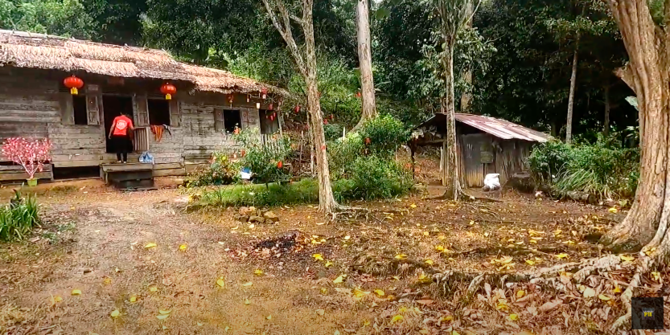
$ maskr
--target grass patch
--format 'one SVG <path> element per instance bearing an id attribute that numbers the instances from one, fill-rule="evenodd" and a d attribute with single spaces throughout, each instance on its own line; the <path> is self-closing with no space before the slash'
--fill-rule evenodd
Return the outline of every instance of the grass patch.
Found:
<path id="1" fill-rule="evenodd" d="M 268 185 L 260 184 L 227 186 L 212 190 L 204 191 L 200 199 L 202 204 L 223 207 L 232 206 L 236 207 L 241 206 L 271 207 L 300 204 L 311 204 L 318 203 L 318 185 L 316 179 L 304 179 L 297 182 L 282 185 L 274 183 Z M 355 180 L 342 179 L 332 182 L 333 192 L 336 200 L 341 203 L 354 200 L 369 200 L 381 198 L 391 198 L 404 195 L 409 193 L 411 185 L 406 185 L 406 188 L 398 187 L 387 190 L 383 193 L 364 192 L 369 185 L 362 185 Z"/>
<path id="2" fill-rule="evenodd" d="M 17 191 L 15 196 L 8 205 L 0 206 L 0 241 L 8 241 L 23 240 L 32 230 L 36 226 L 40 224 L 38 204 L 33 196 L 29 196 L 23 199 Z"/>

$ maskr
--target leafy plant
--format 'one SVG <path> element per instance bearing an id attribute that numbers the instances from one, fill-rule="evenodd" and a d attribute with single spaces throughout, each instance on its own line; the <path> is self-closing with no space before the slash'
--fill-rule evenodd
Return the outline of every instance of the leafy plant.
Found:
<path id="1" fill-rule="evenodd" d="M 284 181 L 290 180 L 290 173 L 283 165 L 292 153 L 289 137 L 276 134 L 270 137 L 263 138 L 259 133 L 257 129 L 241 130 L 235 137 L 236 142 L 242 147 L 242 158 L 240 162 L 242 166 L 250 169 L 253 175 L 253 179 L 259 183 L 266 183 Z"/>
<path id="2" fill-rule="evenodd" d="M 219 152 L 213 154 L 210 164 L 205 168 L 201 169 L 190 175 L 186 185 L 189 187 L 194 187 L 212 185 L 226 185 L 235 183 L 239 180 L 240 164 L 231 160 L 226 154 Z"/>
<path id="3" fill-rule="evenodd" d="M 411 172 L 401 167 L 397 162 L 375 156 L 369 156 L 367 157 L 359 157 L 353 162 L 351 170 L 350 178 L 342 180 L 339 188 L 335 192 L 340 191 L 340 198 L 352 200 L 362 200 L 385 199 L 401 196 L 409 193 L 413 185 L 413 181 Z"/>
<path id="4" fill-rule="evenodd" d="M 376 155 L 386 158 L 392 157 L 402 145 L 406 144 L 410 137 L 411 132 L 401 121 L 389 115 L 382 115 L 366 122 L 360 131 L 360 135 L 365 144 L 369 154 Z"/>
<path id="5" fill-rule="evenodd" d="M 0 206 L 0 241 L 11 241 L 24 239 L 32 230 L 36 226 L 40 225 L 39 212 L 39 208 L 36 200 L 33 196 L 29 196 L 23 199 L 18 191 L 15 191 L 15 196 L 8 205 Z"/>

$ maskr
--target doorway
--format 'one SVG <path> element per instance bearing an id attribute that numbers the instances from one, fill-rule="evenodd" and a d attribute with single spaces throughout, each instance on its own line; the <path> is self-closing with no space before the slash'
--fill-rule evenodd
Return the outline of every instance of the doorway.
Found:
<path id="1" fill-rule="evenodd" d="M 132 119 L 133 109 L 132 97 L 126 96 L 107 96 L 103 96 L 104 124 L 105 128 L 106 150 L 107 153 L 116 153 L 115 143 L 108 138 L 109 132 L 115 118 L 123 113 L 127 115 Z M 133 147 L 128 148 L 128 152 L 133 152 Z"/>

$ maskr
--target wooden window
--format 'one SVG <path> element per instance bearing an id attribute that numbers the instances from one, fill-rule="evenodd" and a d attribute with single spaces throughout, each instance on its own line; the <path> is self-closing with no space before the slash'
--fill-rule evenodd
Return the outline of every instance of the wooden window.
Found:
<path id="1" fill-rule="evenodd" d="M 224 118 L 225 131 L 228 133 L 232 133 L 234 132 L 236 127 L 242 128 L 241 121 L 240 110 L 224 110 L 223 114 Z"/>
<path id="2" fill-rule="evenodd" d="M 168 100 L 160 99 L 148 99 L 149 125 L 171 125 L 170 118 L 170 104 Z"/>
<path id="3" fill-rule="evenodd" d="M 74 125 L 88 125 L 87 107 L 86 98 L 85 96 L 75 95 L 77 96 L 72 96 L 73 114 L 74 112 Z"/>

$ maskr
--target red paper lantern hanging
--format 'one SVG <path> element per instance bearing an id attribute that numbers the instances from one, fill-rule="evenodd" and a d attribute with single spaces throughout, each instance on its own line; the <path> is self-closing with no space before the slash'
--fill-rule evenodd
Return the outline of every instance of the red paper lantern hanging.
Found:
<path id="1" fill-rule="evenodd" d="M 264 87 L 261 90 L 262 99 L 267 99 L 268 89 Z"/>
<path id="2" fill-rule="evenodd" d="M 175 86 L 169 83 L 165 83 L 165 84 L 161 86 L 160 91 L 165 95 L 165 99 L 167 100 L 171 100 L 172 99 L 172 95 L 176 94 L 177 90 Z"/>
<path id="3" fill-rule="evenodd" d="M 280 161 L 277 163 L 277 167 L 280 169 L 284 168 L 283 167 L 283 163 L 284 162 Z"/>
<path id="4" fill-rule="evenodd" d="M 233 94 L 229 94 L 228 97 L 228 101 L 231 107 L 233 106 L 234 99 L 234 95 Z"/>
<path id="5" fill-rule="evenodd" d="M 356 97 L 359 98 L 361 98 L 362 95 L 360 91 L 356 93 Z"/>
<path id="6" fill-rule="evenodd" d="M 63 82 L 66 87 L 69 88 L 72 95 L 77 95 L 78 93 L 78 89 L 82 88 L 84 84 L 83 80 L 73 75 L 72 76 L 65 78 Z"/>
<path id="7" fill-rule="evenodd" d="M 268 110 L 273 110 L 274 108 L 274 106 L 272 102 L 270 105 L 269 103 Z"/>
<path id="8" fill-rule="evenodd" d="M 294 110 L 297 115 L 300 111 L 300 107 L 301 108 L 298 104 L 294 109 Z"/>
<path id="9" fill-rule="evenodd" d="M 328 125 L 328 120 L 326 119 L 323 120 L 324 125 Z"/>
<path id="10" fill-rule="evenodd" d="M 371 139 L 370 138 L 366 138 L 365 140 L 365 144 L 368 145 L 371 143 Z"/>

